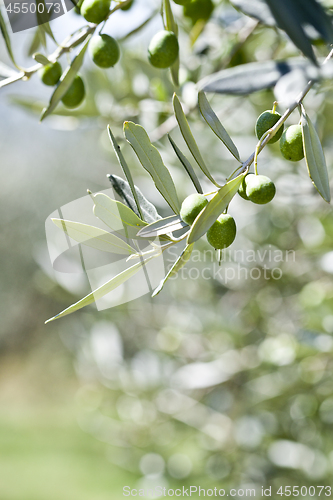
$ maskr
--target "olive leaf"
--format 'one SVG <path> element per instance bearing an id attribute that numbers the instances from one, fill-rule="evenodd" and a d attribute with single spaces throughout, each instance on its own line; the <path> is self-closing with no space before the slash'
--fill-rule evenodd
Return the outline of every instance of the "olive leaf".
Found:
<path id="1" fill-rule="evenodd" d="M 135 238 L 138 231 L 143 227 L 147 225 L 147 223 L 141 220 L 130 208 L 118 201 L 112 199 L 104 193 L 93 194 L 89 192 L 94 202 L 94 206 L 93 210 L 96 217 L 97 217 L 115 232 L 124 232 L 127 238 Z"/>
<path id="2" fill-rule="evenodd" d="M 280 78 L 294 70 L 303 71 L 306 78 L 310 80 L 318 80 L 320 76 L 320 71 L 305 59 L 293 58 L 282 61 L 268 61 L 249 63 L 222 70 L 210 76 L 203 78 L 198 84 L 198 88 L 206 92 L 214 92 L 223 94 L 238 95 L 247 95 L 265 89 L 274 87 Z"/>
<path id="3" fill-rule="evenodd" d="M 135 264 L 117 275 L 97 289 L 80 300 L 45 322 L 48 323 L 72 313 L 98 300 L 112 291 L 125 282 L 129 279 L 144 267 L 148 261 L 149 261 L 156 256 L 152 256 Z"/>
<path id="4" fill-rule="evenodd" d="M 331 18 L 326 12 L 321 4 L 316 0 L 279 0 L 279 3 L 274 0 L 265 0 L 271 11 L 279 27 L 285 31 L 294 43 L 312 62 L 317 63 L 311 43 L 311 38 L 307 33 L 305 28 L 308 26 L 313 27 L 316 32 L 328 43 L 333 43 L 333 27 Z"/>
<path id="5" fill-rule="evenodd" d="M 44 0 L 35 0 L 36 6 L 36 11 L 37 21 L 39 26 L 45 33 L 49 35 L 52 40 L 56 43 L 53 33 L 50 26 L 49 22 L 51 18 L 53 7 L 48 13 L 48 10 L 45 4 Z"/>
<path id="6" fill-rule="evenodd" d="M 13 53 L 10 38 L 5 21 L 0 8 L 0 30 L 4 39 L 8 54 L 9 54 L 10 58 L 15 66 L 18 68 L 15 61 L 14 55 Z"/>
<path id="7" fill-rule="evenodd" d="M 198 101 L 199 109 L 203 117 L 212 130 L 217 136 L 224 144 L 233 156 L 241 163 L 238 150 L 234 143 L 213 110 L 210 105 L 203 91 L 200 91 L 198 95 Z"/>
<path id="8" fill-rule="evenodd" d="M 133 195 L 131 188 L 128 182 L 121 178 L 115 175 L 109 175 L 107 176 L 111 183 L 114 190 L 121 198 L 124 203 L 139 217 L 140 217 Z M 157 220 L 161 219 L 161 217 L 158 213 L 155 206 L 150 202 L 146 199 L 138 187 L 134 186 L 135 191 L 139 202 L 142 214 L 142 218 L 145 222 L 150 223 L 154 222 Z"/>
<path id="9" fill-rule="evenodd" d="M 191 228 L 188 238 L 188 244 L 193 243 L 206 233 L 222 212 L 223 212 L 237 192 L 240 185 L 246 173 L 242 173 L 235 178 L 228 182 L 218 190 L 218 191 L 196 218 Z"/>
<path id="10" fill-rule="evenodd" d="M 188 225 L 177 215 L 175 216 L 170 216 L 159 220 L 146 226 L 137 233 L 137 236 L 148 238 L 156 237 L 160 235 L 165 235 L 174 231 L 180 230 Z"/>
<path id="11" fill-rule="evenodd" d="M 328 174 L 324 153 L 316 130 L 308 115 L 307 115 L 303 106 L 301 106 L 301 121 L 303 141 L 304 153 L 309 175 L 314 185 L 325 201 L 329 203 L 331 198 Z"/>
<path id="12" fill-rule="evenodd" d="M 34 53 L 32 57 L 39 63 L 43 65 L 47 65 L 51 63 L 50 62 L 47 57 L 40 53 Z"/>
<path id="13" fill-rule="evenodd" d="M 109 125 L 108 125 L 107 129 L 110 140 L 112 144 L 118 160 L 125 176 L 128 182 L 136 207 L 138 213 L 136 214 L 143 220 L 143 216 L 140 204 L 134 184 L 134 182 L 129 168 L 121 151 L 120 147 L 117 142 L 113 134 Z"/>
<path id="14" fill-rule="evenodd" d="M 143 167 L 144 167 L 151 176 L 157 188 L 172 209 L 177 214 L 179 214 L 180 206 L 175 186 L 171 176 L 167 168 L 164 164 L 161 156 L 157 149 L 151 143 L 147 133 L 144 128 L 131 122 L 124 122 L 124 129 L 125 137 L 131 145 Z"/>
<path id="15" fill-rule="evenodd" d="M 136 252 L 132 247 L 118 237 L 102 229 L 93 226 L 71 221 L 60 219 L 51 219 L 55 225 L 64 231 L 71 238 L 78 242 L 99 250 L 111 253 L 125 255 L 129 255 Z"/>
<path id="16" fill-rule="evenodd" d="M 160 283 L 158 287 L 153 291 L 152 297 L 155 297 L 163 288 L 166 282 L 169 278 L 177 273 L 190 259 L 193 248 L 193 243 L 188 245 L 187 245 L 170 270 L 165 277 Z"/>
<path id="17" fill-rule="evenodd" d="M 196 142 L 193 136 L 188 123 L 187 119 L 180 102 L 178 96 L 174 93 L 173 100 L 173 104 L 175 115 L 183 137 L 192 155 L 203 172 L 211 182 L 217 186 L 218 185 L 211 175 L 203 159 Z"/>
<path id="18" fill-rule="evenodd" d="M 70 87 L 76 76 L 79 70 L 82 65 L 85 53 L 87 49 L 90 40 L 91 34 L 81 49 L 68 68 L 63 74 L 61 78 L 59 83 L 53 93 L 50 100 L 48 107 L 44 109 L 40 118 L 40 121 L 42 121 L 51 114 Z"/>
<path id="19" fill-rule="evenodd" d="M 188 160 L 175 143 L 169 134 L 168 133 L 168 137 L 171 144 L 178 158 L 184 167 L 186 171 L 191 179 L 196 189 L 199 193 L 203 194 L 203 191 L 199 181 L 192 166 Z"/>

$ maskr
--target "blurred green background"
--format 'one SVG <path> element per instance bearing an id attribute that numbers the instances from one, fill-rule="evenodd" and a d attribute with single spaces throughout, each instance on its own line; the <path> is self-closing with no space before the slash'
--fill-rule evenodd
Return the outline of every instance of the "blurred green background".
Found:
<path id="1" fill-rule="evenodd" d="M 333 326 L 333 222 L 331 209 L 311 186 L 304 161 L 295 165 L 282 160 L 278 145 L 268 146 L 260 156 L 259 171 L 275 180 L 278 194 L 269 206 L 254 206 L 237 196 L 229 209 L 237 222 L 238 236 L 220 269 L 207 256 L 208 245 L 204 239 L 197 246 L 203 253 L 188 268 L 177 280 L 170 280 L 161 294 L 153 300 L 147 295 L 125 305 L 99 312 L 93 306 L 45 326 L 44 321 L 88 293 L 88 281 L 81 275 L 55 279 L 46 247 L 44 224 L 50 212 L 86 194 L 87 187 L 93 192 L 109 188 L 106 173 L 121 174 L 105 130 L 109 122 L 120 141 L 139 188 L 167 216 L 169 210 L 137 162 L 129 146 L 120 140 L 122 121 L 129 118 L 145 126 L 161 152 L 175 180 L 180 201 L 193 189 L 164 135 L 169 131 L 184 152 L 186 148 L 172 118 L 171 100 L 173 89 L 168 73 L 149 68 L 145 50 L 152 35 L 162 26 L 158 14 L 141 32 L 121 42 L 122 64 L 106 72 L 95 68 L 88 57 L 82 72 L 89 90 L 85 105 L 72 113 L 60 107 L 41 125 L 37 116 L 51 92 L 35 78 L 1 89 L 0 151 L 2 167 L 0 265 L 1 322 L 0 349 L 0 500 L 101 500 L 121 497 L 123 486 L 139 487 L 197 485 L 207 488 L 251 488 L 272 487 L 274 498 L 280 486 L 330 485 L 333 471 L 333 378 L 332 374 Z M 228 1 L 216 2 L 215 12 L 192 47 L 188 41 L 194 30 L 175 5 L 181 28 L 181 87 L 178 93 L 190 113 L 191 128 L 212 173 L 221 181 L 238 165 L 204 123 L 196 110 L 196 82 L 203 76 L 224 67 L 298 54 L 291 43 L 273 29 L 261 26 L 235 10 Z M 259 113 L 271 107 L 275 97 L 271 90 L 244 97 L 214 95 L 211 103 L 245 160 L 255 148 L 254 124 Z M 333 155 L 332 127 L 333 93 L 327 81 L 311 92 L 304 103 L 323 141 L 330 175 Z M 133 9 L 109 20 L 105 31 L 121 39 L 158 8 L 158 2 L 137 2 Z M 73 12 L 51 23 L 58 41 L 83 21 Z M 33 34 L 30 30 L 12 36 L 14 48 L 24 65 Z M 297 123 L 299 118 L 295 111 L 287 123 Z M 318 53 L 323 56 L 328 49 L 319 45 Z M 0 59 L 8 62 L 1 44 Z M 270 271 L 278 269 L 275 280 Z M 270 255 L 284 256 L 275 261 Z M 256 256 L 249 260 L 249 250 Z"/>

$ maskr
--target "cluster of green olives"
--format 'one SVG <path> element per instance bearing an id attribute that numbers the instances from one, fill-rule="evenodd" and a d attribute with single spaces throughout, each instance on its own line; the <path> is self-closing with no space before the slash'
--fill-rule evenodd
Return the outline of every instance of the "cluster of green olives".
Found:
<path id="1" fill-rule="evenodd" d="M 89 52 L 94 63 L 101 68 L 109 68 L 114 66 L 118 61 L 120 57 L 120 50 L 117 41 L 112 37 L 106 34 L 99 34 L 92 39 L 89 45 Z M 87 21 L 98 24 L 105 20 L 109 12 L 110 8 L 111 0 L 84 0 L 80 4 L 80 12 Z M 76 75 L 71 85 L 63 97 L 62 102 L 67 108 L 76 108 L 83 102 L 85 95 L 85 85 L 80 75 Z M 57 61 L 44 66 L 39 72 L 41 80 L 45 85 L 54 86 L 58 84 L 62 75 L 62 68 L 59 62 Z M 133 5 L 133 1 L 121 8 L 125 11 Z"/>
<path id="2" fill-rule="evenodd" d="M 207 232 L 207 241 L 216 249 L 223 249 L 229 247 L 233 242 L 236 236 L 236 224 L 234 219 L 231 215 L 224 213 L 220 215 Z M 189 225 L 192 225 L 196 218 L 209 202 L 204 195 L 195 193 L 189 196 L 183 201 L 180 212 L 180 215 L 183 221 Z"/>
<path id="3" fill-rule="evenodd" d="M 285 131 L 283 124 L 277 132 L 269 141 L 270 144 L 274 143 L 280 140 L 280 151 L 284 158 L 290 161 L 299 161 L 304 158 L 304 154 L 301 124 L 289 126 Z M 274 110 L 266 110 L 258 117 L 255 128 L 256 134 L 259 139 L 271 128 L 278 122 L 281 117 L 281 115 Z"/>
<path id="4" fill-rule="evenodd" d="M 62 101 L 65 106 L 69 108 L 75 108 L 79 106 L 84 99 L 85 95 L 85 88 L 84 83 L 80 75 L 76 75 L 71 85 L 65 94 L 62 98 Z M 41 80 L 45 85 L 50 86 L 54 86 L 58 84 L 61 78 L 62 74 L 62 68 L 59 62 L 57 61 L 54 63 L 50 63 L 42 67 L 39 71 L 40 76 Z"/>

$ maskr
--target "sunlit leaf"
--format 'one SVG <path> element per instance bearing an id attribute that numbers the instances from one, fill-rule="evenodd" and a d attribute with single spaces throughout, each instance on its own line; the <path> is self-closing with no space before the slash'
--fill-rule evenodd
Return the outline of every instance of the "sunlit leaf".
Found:
<path id="1" fill-rule="evenodd" d="M 71 64 L 67 70 L 63 74 L 58 85 L 52 95 L 49 103 L 48 107 L 44 109 L 41 116 L 40 121 L 44 120 L 47 116 L 51 114 L 67 91 L 71 85 L 80 68 L 82 65 L 85 53 L 89 44 L 90 36 L 85 43 L 78 54 L 73 60 Z"/>
<path id="2" fill-rule="evenodd" d="M 128 255 L 136 252 L 133 248 L 125 242 L 116 236 L 108 232 L 96 227 L 76 222 L 60 219 L 52 219 L 55 225 L 64 231 L 69 236 L 73 239 L 78 242 L 99 250 L 115 254 Z"/>
<path id="3" fill-rule="evenodd" d="M 206 233 L 219 216 L 226 208 L 237 192 L 240 185 L 244 177 L 245 173 L 241 174 L 224 185 L 219 190 L 200 213 L 195 220 L 191 228 L 188 238 L 188 244 L 193 243 Z"/>
<path id="4" fill-rule="evenodd" d="M 124 122 L 124 132 L 126 138 L 133 148 L 138 158 L 143 166 L 151 176 L 157 188 L 175 213 L 179 214 L 180 207 L 176 189 L 171 176 L 168 170 L 164 164 L 160 154 L 156 148 L 151 143 L 147 133 L 144 128 L 131 122 Z"/>
<path id="5" fill-rule="evenodd" d="M 169 278 L 177 273 L 190 259 L 193 248 L 193 243 L 191 244 L 186 246 L 185 248 L 163 280 L 161 281 L 159 285 L 154 291 L 151 297 L 155 297 L 163 288 L 165 284 Z"/>
<path id="6" fill-rule="evenodd" d="M 139 200 L 136 191 L 131 173 L 119 146 L 113 134 L 109 125 L 108 125 L 107 129 L 110 140 L 112 144 L 118 160 L 125 176 L 128 182 L 136 207 L 135 213 L 136 211 L 138 215 L 142 220 L 144 218 L 142 212 Z"/>
<path id="7" fill-rule="evenodd" d="M 218 185 L 213 178 L 210 173 L 203 159 L 196 142 L 193 136 L 188 123 L 187 119 L 180 102 L 176 94 L 174 94 L 173 99 L 173 104 L 176 118 L 180 128 L 181 132 L 186 143 L 192 155 L 203 172 L 209 179 L 213 183 L 218 186 Z"/>
<path id="8" fill-rule="evenodd" d="M 135 212 L 137 216 L 141 216 L 140 215 L 137 210 L 137 206 L 134 199 L 131 189 L 128 182 L 121 178 L 115 175 L 109 175 L 107 176 L 110 181 L 115 192 L 120 196 L 122 200 L 129 208 Z M 148 223 L 154 222 L 157 220 L 161 219 L 161 217 L 158 213 L 155 206 L 147 200 L 137 186 L 134 186 L 141 209 L 144 220 Z"/>
<path id="9" fill-rule="evenodd" d="M 198 179 L 192 166 L 188 160 L 175 143 L 169 134 L 168 133 L 168 137 L 171 144 L 176 154 L 192 181 L 197 191 L 198 192 L 202 194 L 203 192 L 202 188 Z"/>
<path id="10" fill-rule="evenodd" d="M 199 89 L 208 92 L 214 92 L 223 94 L 238 95 L 245 95 L 265 89 L 274 87 L 281 77 L 295 70 L 303 71 L 306 78 L 314 80 L 319 79 L 320 75 L 319 70 L 308 61 L 304 59 L 295 58 L 291 58 L 284 61 L 268 61 L 249 63 L 226 69 L 204 78 L 198 84 Z"/>
<path id="11" fill-rule="evenodd" d="M 94 202 L 94 214 L 114 231 L 118 232 L 122 234 L 124 233 L 127 238 L 135 238 L 138 231 L 143 227 L 147 225 L 147 223 L 143 221 L 129 208 L 120 202 L 112 199 L 104 193 L 90 194 Z"/>
<path id="12" fill-rule="evenodd" d="M 181 229 L 188 225 L 177 215 L 176 216 L 172 216 L 161 219 L 155 222 L 150 224 L 139 231 L 137 235 L 143 237 L 149 238 L 167 234 Z"/>
<path id="13" fill-rule="evenodd" d="M 200 91 L 198 97 L 198 102 L 200 111 L 203 117 L 207 123 L 220 140 L 222 141 L 234 157 L 240 162 L 241 162 L 237 148 L 219 120 L 215 113 L 211 107 L 203 91 Z"/>
<path id="14" fill-rule="evenodd" d="M 65 310 L 46 321 L 45 323 L 48 323 L 72 313 L 98 300 L 106 295 L 128 280 L 145 266 L 147 262 L 151 260 L 155 256 L 151 256 L 145 260 L 137 263 L 122 272 L 91 293 L 79 301 L 67 308 Z"/>
<path id="15" fill-rule="evenodd" d="M 304 150 L 306 163 L 311 180 L 323 199 L 329 203 L 331 198 L 328 174 L 327 169 L 326 162 L 322 146 L 315 127 L 306 113 L 304 108 L 302 105 L 302 115 L 301 120 Z"/>

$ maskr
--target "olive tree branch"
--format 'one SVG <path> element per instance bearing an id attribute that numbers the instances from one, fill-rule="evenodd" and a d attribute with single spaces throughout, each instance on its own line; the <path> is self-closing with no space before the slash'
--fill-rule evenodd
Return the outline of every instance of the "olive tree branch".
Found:
<path id="1" fill-rule="evenodd" d="M 94 33 L 98 26 L 98 24 L 90 24 L 82 28 L 65 38 L 65 39 L 53 53 L 48 56 L 46 56 L 50 63 L 54 63 L 64 54 L 70 52 L 74 48 L 82 43 L 89 35 Z M 15 75 L 0 81 L 0 88 L 20 80 L 27 80 L 35 73 L 43 67 L 43 64 L 38 63 L 28 68 L 24 69 Z M 104 22 L 116 11 L 130 3 L 131 0 L 125 0 L 116 5 L 113 9 L 111 9 L 103 22 Z"/>
<path id="2" fill-rule="evenodd" d="M 291 114 L 301 103 L 313 86 L 317 81 L 313 79 L 309 81 L 305 88 L 303 90 L 298 96 L 295 101 L 285 112 L 274 126 L 266 132 L 265 137 L 261 139 L 258 143 L 255 151 L 242 165 L 242 169 L 240 173 L 244 172 L 249 169 L 252 164 L 257 158 L 257 157 L 267 144 L 272 137 L 274 136 Z M 331 59 L 333 55 L 333 48 L 324 61 L 323 65 L 327 63 Z"/>

